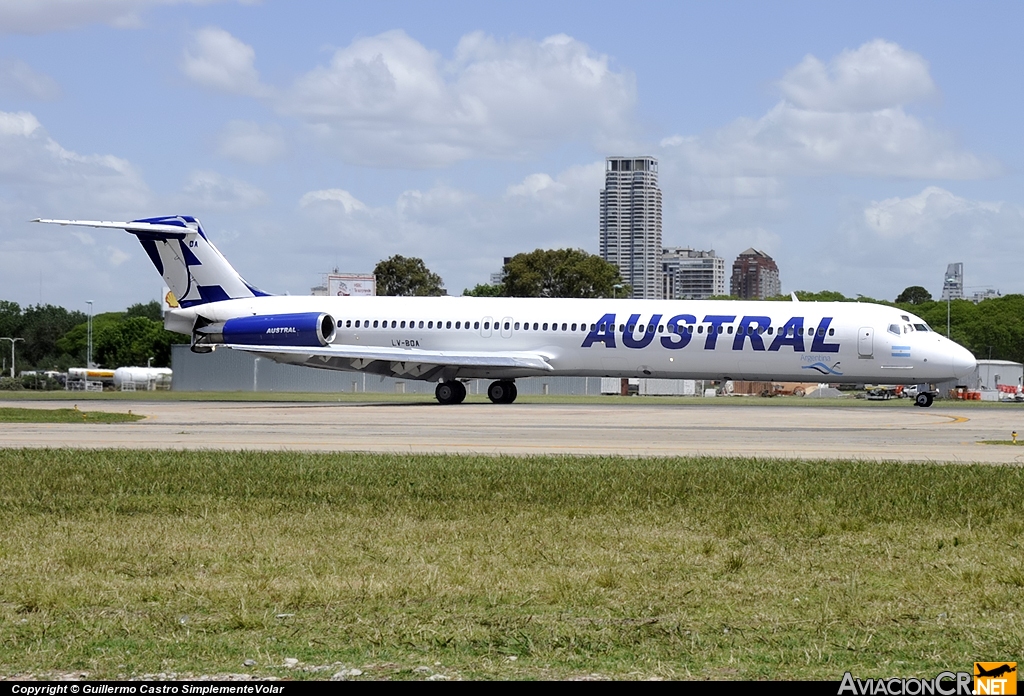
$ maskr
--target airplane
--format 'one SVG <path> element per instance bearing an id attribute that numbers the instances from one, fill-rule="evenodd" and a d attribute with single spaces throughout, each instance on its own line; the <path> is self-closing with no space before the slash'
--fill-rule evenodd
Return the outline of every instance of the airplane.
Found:
<path id="1" fill-rule="evenodd" d="M 165 328 L 192 337 L 192 351 L 203 353 L 222 348 L 245 351 L 283 363 L 436 382 L 435 397 L 442 404 L 460 404 L 466 397 L 465 379 L 491 379 L 487 394 L 492 403 L 509 404 L 517 398 L 515 379 L 538 375 L 772 381 L 824 381 L 835 383 L 925 384 L 964 377 L 976 369 L 975 357 L 966 349 L 934 331 L 920 318 L 902 309 L 867 303 L 798 302 L 758 301 L 439 297 L 344 297 L 271 295 L 246 282 L 216 248 L 195 216 L 166 216 L 123 222 L 39 219 L 32 222 L 125 230 L 137 238 L 169 289 Z M 935 394 L 922 390 L 915 399 L 917 406 L 930 407 Z"/>

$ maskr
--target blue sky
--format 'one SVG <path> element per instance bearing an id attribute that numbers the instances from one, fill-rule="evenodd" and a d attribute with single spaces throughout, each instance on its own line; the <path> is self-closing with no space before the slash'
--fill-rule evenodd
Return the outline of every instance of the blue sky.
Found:
<path id="1" fill-rule="evenodd" d="M 665 244 L 713 248 L 729 260 L 749 245 L 765 249 L 779 262 L 784 290 L 835 290 L 891 299 L 907 285 L 921 284 L 938 296 L 946 263 L 963 260 L 967 286 L 1022 293 L 1024 139 L 1018 135 L 1024 55 L 1017 35 L 1024 11 L 1020 3 L 636 3 L 450 3 L 176 2 L 172 0 L 0 0 L 0 298 L 81 308 L 90 298 L 102 312 L 158 297 L 161 283 L 132 236 L 30 225 L 31 217 L 123 219 L 180 213 L 197 214 L 220 249 L 250 281 L 272 292 L 306 293 L 326 270 L 369 271 L 378 260 L 397 253 L 422 257 L 454 294 L 488 278 L 505 256 L 539 247 L 574 246 L 597 252 L 597 204 L 605 155 L 650 154 L 661 159 Z"/>

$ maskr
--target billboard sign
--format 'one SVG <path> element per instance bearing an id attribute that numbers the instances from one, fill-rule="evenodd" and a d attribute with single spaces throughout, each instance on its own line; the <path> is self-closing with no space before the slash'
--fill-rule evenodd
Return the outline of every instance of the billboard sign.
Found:
<path id="1" fill-rule="evenodd" d="M 374 274 L 329 274 L 327 277 L 328 295 L 332 297 L 343 296 L 376 296 L 376 283 Z"/>

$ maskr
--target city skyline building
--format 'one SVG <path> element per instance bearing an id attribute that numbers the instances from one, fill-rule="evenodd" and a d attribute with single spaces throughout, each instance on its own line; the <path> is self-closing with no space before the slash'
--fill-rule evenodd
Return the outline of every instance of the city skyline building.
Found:
<path id="1" fill-rule="evenodd" d="M 714 250 L 703 251 L 687 247 L 664 247 L 662 259 L 664 288 L 663 295 L 665 299 L 707 299 L 711 297 L 726 294 L 726 272 L 725 259 L 716 255 Z"/>
<path id="2" fill-rule="evenodd" d="M 600 257 L 618 267 L 623 281 L 632 288 L 632 297 L 638 299 L 662 299 L 664 295 L 662 256 L 662 193 L 658 185 L 658 160 L 652 156 L 624 157 L 606 157 L 605 187 L 600 193 Z"/>
<path id="3" fill-rule="evenodd" d="M 753 248 L 749 248 L 739 254 L 733 264 L 730 288 L 730 294 L 741 299 L 763 299 L 781 294 L 781 285 L 778 267 L 773 259 L 764 252 Z"/>
<path id="4" fill-rule="evenodd" d="M 951 300 L 964 299 L 964 290 L 963 263 L 959 262 L 948 264 L 945 276 L 941 298 L 942 301 Z"/>

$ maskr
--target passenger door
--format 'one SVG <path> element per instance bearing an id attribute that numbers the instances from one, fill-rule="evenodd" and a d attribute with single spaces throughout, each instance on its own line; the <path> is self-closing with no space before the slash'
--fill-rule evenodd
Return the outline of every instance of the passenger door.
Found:
<path id="1" fill-rule="evenodd" d="M 504 317 L 502 321 L 500 329 L 502 338 L 507 338 L 511 337 L 512 333 L 512 317 Z"/>

